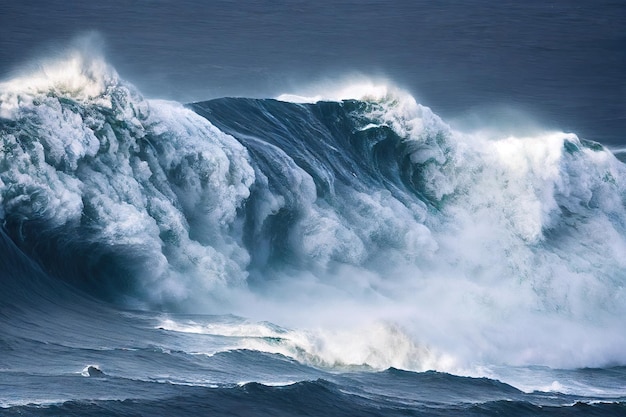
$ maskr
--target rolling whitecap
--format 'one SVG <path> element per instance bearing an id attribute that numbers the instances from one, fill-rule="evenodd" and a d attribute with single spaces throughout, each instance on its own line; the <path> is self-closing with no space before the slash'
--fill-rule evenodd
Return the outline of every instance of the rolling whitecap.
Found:
<path id="1" fill-rule="evenodd" d="M 44 63 L 41 71 L 0 84 L 0 217 L 2 221 L 4 280 L 9 291 L 3 301 L 25 311 L 15 298 L 38 279 L 33 305 L 49 303 L 58 311 L 72 311 L 63 300 L 80 299 L 80 312 L 93 311 L 92 326 L 106 322 L 110 313 L 126 329 L 137 325 L 120 315 L 124 308 L 137 308 L 142 337 L 151 342 L 135 346 L 124 336 L 120 344 L 156 357 L 180 350 L 217 361 L 234 352 L 267 352 L 287 359 L 296 381 L 325 376 L 327 371 L 382 370 L 392 367 L 417 372 L 432 370 L 468 375 L 507 378 L 515 385 L 514 367 L 540 365 L 561 368 L 601 367 L 626 363 L 626 338 L 620 317 L 625 313 L 626 190 L 624 165 L 605 147 L 565 132 L 547 131 L 512 136 L 456 130 L 408 94 L 390 86 L 375 85 L 350 89 L 350 96 L 264 99 L 224 98 L 185 105 L 145 98 L 101 59 L 76 52 L 59 61 Z M 142 381 L 163 380 L 207 386 L 232 383 L 234 379 L 202 380 L 190 369 L 169 375 L 143 375 Z M 128 378 L 122 367 L 110 369 L 86 361 L 80 369 L 102 369 L 102 378 Z M 120 357 L 126 354 L 111 341 L 111 351 Z M 62 294 L 55 302 L 47 286 Z M 225 313 L 254 318 L 251 322 Z M 176 366 L 189 360 L 181 354 Z M 272 374 L 261 368 L 258 375 Z"/>

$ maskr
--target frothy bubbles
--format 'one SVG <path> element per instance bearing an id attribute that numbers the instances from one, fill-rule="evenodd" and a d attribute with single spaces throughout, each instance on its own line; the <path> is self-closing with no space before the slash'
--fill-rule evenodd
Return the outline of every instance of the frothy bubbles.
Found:
<path id="1" fill-rule="evenodd" d="M 2 124 L 0 162 L 2 168 L 0 196 L 4 224 L 15 231 L 25 246 L 42 247 L 27 239 L 51 239 L 49 245 L 56 254 L 38 254 L 48 263 L 53 264 L 58 256 L 70 256 L 65 252 L 85 251 L 76 266 L 47 265 L 66 279 L 77 281 L 79 285 L 113 292 L 112 297 L 120 296 L 140 305 L 165 305 L 179 302 L 192 294 L 210 296 L 213 288 L 244 281 L 247 254 L 237 237 L 229 237 L 228 230 L 255 177 L 244 148 L 232 138 L 218 131 L 207 121 L 176 103 L 146 100 L 129 84 L 121 80 L 101 56 L 73 48 L 56 61 L 43 61 L 39 70 L 30 75 L 5 82 L 0 87 L 0 107 L 6 122 Z M 79 277 L 65 276 L 77 270 Z"/>

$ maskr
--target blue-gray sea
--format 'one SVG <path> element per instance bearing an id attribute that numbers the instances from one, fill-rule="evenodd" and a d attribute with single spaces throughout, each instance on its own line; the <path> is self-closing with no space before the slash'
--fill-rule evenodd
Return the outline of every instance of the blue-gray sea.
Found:
<path id="1" fill-rule="evenodd" d="M 208 1 L 64 2 L 10 1 L 0 11 L 0 416 L 101 416 L 449 416 L 626 415 L 626 135 L 626 6 L 621 1 L 344 1 Z"/>

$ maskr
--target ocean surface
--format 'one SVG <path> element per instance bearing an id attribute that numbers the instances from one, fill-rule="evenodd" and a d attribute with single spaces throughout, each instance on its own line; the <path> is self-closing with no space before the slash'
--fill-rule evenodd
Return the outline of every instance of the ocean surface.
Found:
<path id="1" fill-rule="evenodd" d="M 593 2 L 379 2 L 246 2 L 149 1 L 76 4 L 28 1 L 6 5 L 0 15 L 0 416 L 199 416 L 626 416 L 626 81 L 626 7 L 620 1 Z"/>

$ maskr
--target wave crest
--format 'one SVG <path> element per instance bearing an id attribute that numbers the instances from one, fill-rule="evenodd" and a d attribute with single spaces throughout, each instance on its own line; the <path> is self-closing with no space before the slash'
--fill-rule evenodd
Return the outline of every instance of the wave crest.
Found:
<path id="1" fill-rule="evenodd" d="M 29 252 L 35 251 L 40 259 L 59 275 L 105 293 L 125 288 L 128 296 L 159 304 L 181 299 L 196 291 L 207 293 L 218 282 L 235 282 L 245 279 L 246 252 L 227 231 L 239 206 L 248 195 L 254 176 L 246 151 L 238 142 L 217 130 L 207 121 L 176 103 L 145 100 L 134 87 L 122 81 L 102 59 L 72 52 L 67 59 L 44 65 L 40 73 L 0 84 L 0 105 L 4 110 L 0 133 L 1 146 L 0 164 L 2 168 L 0 196 L 4 224 Z M 70 257 L 75 250 L 85 257 L 69 268 L 55 262 L 58 257 Z M 189 275 L 195 276 L 200 288 L 188 288 Z"/>
<path id="2" fill-rule="evenodd" d="M 165 101 L 147 100 L 99 60 L 69 58 L 55 71 L 0 84 L 0 216 L 11 238 L 52 273 L 103 298 L 151 307 L 211 311 L 235 308 L 256 317 L 262 314 L 275 321 L 335 322 L 342 313 L 354 323 L 386 321 L 405 325 L 407 338 L 396 338 L 393 331 L 382 332 L 382 338 L 419 356 L 422 340 L 463 364 L 465 359 L 509 364 L 592 365 L 624 360 L 626 342 L 619 319 L 625 311 L 624 279 L 626 240 L 626 168 L 606 148 L 564 132 L 535 131 L 527 136 L 455 130 L 408 94 L 388 88 L 358 89 L 359 101 L 339 91 L 337 102 L 295 103 L 274 100 L 220 99 L 185 106 Z M 384 357 L 385 343 L 371 359 L 347 360 L 328 342 L 320 360 L 326 363 L 376 363 L 383 367 L 415 366 Z M 294 356 L 300 349 L 314 356 L 316 340 L 280 345 Z"/>

